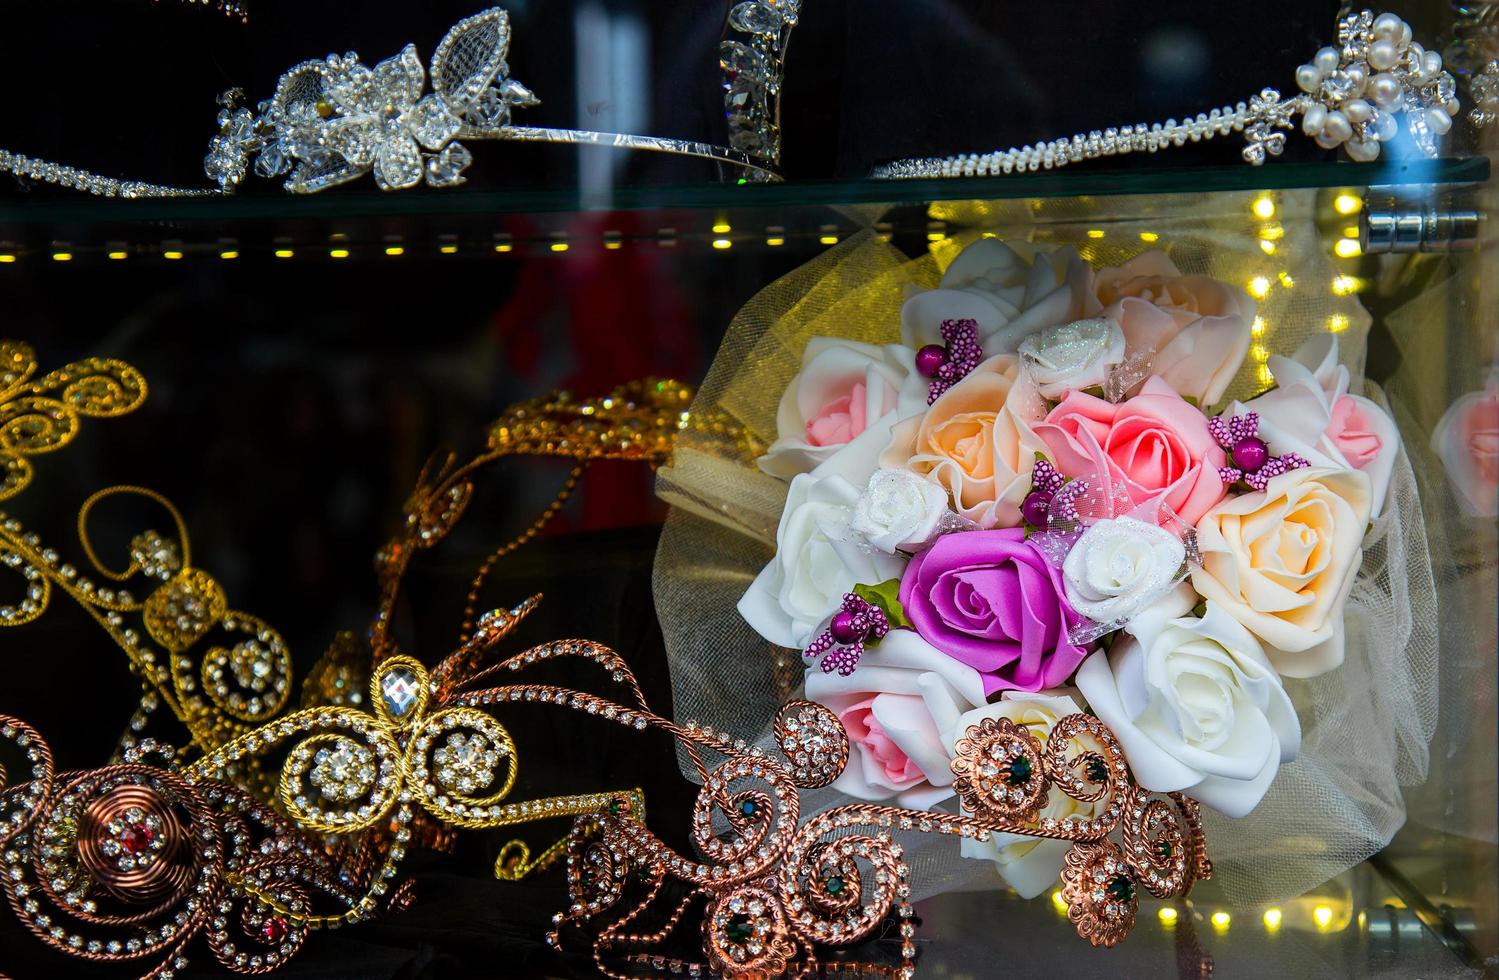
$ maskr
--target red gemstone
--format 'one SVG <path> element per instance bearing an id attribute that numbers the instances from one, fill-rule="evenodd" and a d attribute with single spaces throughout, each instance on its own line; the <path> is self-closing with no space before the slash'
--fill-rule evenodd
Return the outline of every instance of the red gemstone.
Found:
<path id="1" fill-rule="evenodd" d="M 127 826 L 119 837 L 120 844 L 123 850 L 131 855 L 139 855 L 148 851 L 156 833 L 142 821 Z"/>
<path id="2" fill-rule="evenodd" d="M 267 943 L 274 944 L 280 943 L 287 935 L 289 928 L 286 918 L 279 916 L 273 916 L 265 920 L 260 933 Z"/>

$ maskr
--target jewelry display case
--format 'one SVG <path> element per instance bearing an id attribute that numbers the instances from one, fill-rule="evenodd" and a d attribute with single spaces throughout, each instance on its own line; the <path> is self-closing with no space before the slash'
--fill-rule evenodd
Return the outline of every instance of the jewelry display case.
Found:
<path id="1" fill-rule="evenodd" d="M 980 3 L 515 3 L 501 26 L 442 40 L 481 11 L 459 4 L 126 3 L 90 12 L 33 10 L 0 42 L 17 78 L 39 78 L 70 42 L 102 68 L 88 80 L 27 87 L 27 100 L 0 124 L 0 295 L 6 297 L 0 555 L 13 569 L 54 548 L 45 594 L 29 580 L 4 593 L 0 714 L 34 726 L 62 773 L 142 763 L 144 737 L 204 750 L 181 771 L 241 783 L 271 808 L 298 814 L 271 765 L 201 760 L 250 738 L 258 707 L 215 734 L 182 702 L 155 695 L 147 663 L 97 600 L 113 569 L 145 573 L 156 527 L 215 582 L 218 619 L 246 616 L 288 670 L 286 711 L 334 705 L 399 719 L 368 688 L 372 651 L 413 658 L 433 676 L 490 630 L 501 658 L 580 637 L 612 649 L 636 686 L 641 726 L 556 703 L 487 705 L 512 737 L 513 799 L 547 801 L 512 823 L 466 823 L 439 805 L 373 834 L 426 835 L 347 928 L 304 928 L 299 909 L 246 901 L 253 964 L 201 938 L 151 958 L 75 955 L 94 937 L 87 929 L 50 938 L 9 888 L 13 915 L 0 916 L 0 974 L 226 976 L 247 970 L 304 976 L 736 975 L 740 921 L 687 918 L 678 935 L 634 959 L 598 945 L 563 869 L 573 819 L 619 817 L 621 805 L 675 851 L 707 860 L 695 822 L 699 753 L 734 755 L 688 722 L 771 748 L 780 703 L 805 696 L 829 672 L 794 649 L 727 642 L 689 654 L 694 619 L 745 626 L 693 547 L 772 559 L 775 514 L 750 547 L 707 533 L 688 542 L 670 510 L 702 511 L 685 459 L 735 439 L 758 456 L 777 437 L 775 410 L 801 349 L 762 342 L 785 324 L 883 343 L 902 341 L 902 302 L 934 286 L 959 255 L 1002 242 L 1028 258 L 1069 253 L 1092 271 L 1164 255 L 1174 277 L 1211 278 L 1244 300 L 1248 350 L 1202 411 L 1288 387 L 1274 371 L 1305 345 L 1334 340 L 1331 364 L 1387 416 L 1399 445 L 1377 608 L 1349 614 L 1341 681 L 1285 681 L 1299 713 L 1302 760 L 1283 762 L 1267 803 L 1239 819 L 1205 818 L 1205 855 L 1217 873 L 1164 898 L 1125 883 L 1134 923 L 1128 937 L 1083 933 L 1064 879 L 1024 899 L 1005 877 L 961 870 L 955 827 L 906 849 L 905 891 L 857 944 L 818 946 L 828 974 L 1479 977 L 1499 971 L 1499 283 L 1491 218 L 1497 23 L 1489 7 L 1414 2 L 1395 11 L 1428 52 L 1441 52 L 1460 111 L 1447 113 L 1438 70 L 1401 74 L 1402 99 L 1367 103 L 1343 140 L 1326 123 L 1328 82 L 1397 31 L 1326 3 L 1000 12 Z M 277 78 L 354 47 L 376 66 L 411 41 L 422 83 L 370 89 L 350 55 L 321 62 L 312 112 Z M 51 371 L 99 357 L 129 365 L 102 409 L 63 379 L 29 390 Z M 346 121 L 368 145 L 333 164 L 296 142 L 296 126 Z M 539 663 L 540 683 L 600 693 L 592 664 Z M 8 754 L 1 820 L 25 781 Z M 314 847 L 345 855 L 335 814 Z M 1345 720 L 1339 698 L 1376 708 Z M 886 318 L 882 327 L 846 326 L 843 316 Z"/>

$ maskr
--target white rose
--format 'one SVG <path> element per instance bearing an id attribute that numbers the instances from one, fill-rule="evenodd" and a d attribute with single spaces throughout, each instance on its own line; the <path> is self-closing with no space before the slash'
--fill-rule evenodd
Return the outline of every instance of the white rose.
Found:
<path id="1" fill-rule="evenodd" d="M 1110 368 L 1125 361 L 1126 338 L 1118 323 L 1108 318 L 1090 318 L 1047 327 L 1025 339 L 1018 347 L 1022 362 L 1040 393 L 1048 399 L 1059 399 L 1070 390 L 1079 390 L 1104 384 Z"/>
<path id="2" fill-rule="evenodd" d="M 924 548 L 936 537 L 949 511 L 947 494 L 943 488 L 907 470 L 886 468 L 876 471 L 855 505 L 850 525 L 851 529 L 866 540 L 872 548 L 893 555 L 898 551 L 912 552 Z"/>
<path id="3" fill-rule="evenodd" d="M 937 289 L 917 292 L 907 299 L 901 311 L 903 343 L 914 350 L 931 343 L 943 344 L 939 329 L 944 320 L 973 319 L 977 324 L 977 334 L 985 357 L 1015 352 L 1021 340 L 1043 327 L 1096 314 L 1102 307 L 1094 295 L 1092 268 L 1071 249 L 1063 248 L 1052 252 L 1036 251 L 1029 261 L 1010 246 L 995 239 L 980 238 L 964 249 L 950 264 Z"/>
<path id="4" fill-rule="evenodd" d="M 875 584 L 900 575 L 904 561 L 869 551 L 849 533 L 848 522 L 859 495 L 855 487 L 839 476 L 816 477 L 803 473 L 792 480 L 777 531 L 777 551 L 740 600 L 737 608 L 747 623 L 771 643 L 790 648 L 806 648 L 822 623 L 840 607 L 843 595 L 858 583 Z"/>
<path id="5" fill-rule="evenodd" d="M 1128 516 L 1099 521 L 1088 527 L 1068 552 L 1062 564 L 1067 600 L 1078 613 L 1100 624 L 1125 623 L 1157 600 L 1178 580 L 1185 557 L 1185 547 L 1176 534 L 1152 524 Z"/>
<path id="6" fill-rule="evenodd" d="M 1267 363 L 1277 387 L 1242 405 L 1231 403 L 1228 414 L 1256 411 L 1260 418 L 1259 437 L 1265 441 L 1274 456 L 1294 451 L 1316 466 L 1329 466 L 1362 470 L 1371 480 L 1371 519 L 1379 517 L 1387 496 L 1400 439 L 1399 431 L 1389 414 L 1372 400 L 1349 392 L 1349 371 L 1339 363 L 1338 338 L 1326 334 L 1304 343 L 1292 357 L 1272 356 Z"/>
<path id="7" fill-rule="evenodd" d="M 784 391 L 777 413 L 777 438 L 758 462 L 763 472 L 785 479 L 809 471 L 841 451 L 867 456 L 871 462 L 888 440 L 890 425 L 898 418 L 924 409 L 929 382 L 914 371 L 914 352 L 899 345 L 875 345 L 833 337 L 811 337 L 803 351 L 802 368 Z"/>
<path id="8" fill-rule="evenodd" d="M 847 677 L 811 668 L 806 673 L 805 695 L 835 711 L 849 734 L 851 758 L 832 788 L 863 800 L 897 799 L 901 805 L 922 810 L 953 796 L 949 748 L 943 736 L 964 712 L 985 702 L 982 677 L 977 671 L 939 652 L 911 630 L 896 629 L 862 655 L 857 670 Z"/>
<path id="9" fill-rule="evenodd" d="M 1109 652 L 1095 652 L 1080 667 L 1075 681 L 1095 713 L 1116 734 L 1138 784 L 1154 792 L 1182 792 L 1232 818 L 1243 817 L 1260 802 L 1281 764 L 1294 760 L 1300 745 L 1300 722 L 1277 674 L 1252 634 L 1211 600 L 1202 619 L 1179 615 L 1192 598 L 1186 589 L 1135 619 Z"/>
<path id="10" fill-rule="evenodd" d="M 1006 833 L 992 833 L 986 842 L 964 837 L 960 843 L 962 857 L 992 860 L 1000 877 L 1023 898 L 1029 899 L 1041 894 L 1058 879 L 1070 843 Z M 968 728 L 986 719 L 1007 719 L 1024 728 L 1044 745 L 1057 722 L 1066 715 L 1080 713 L 1082 709 L 1068 693 L 1060 691 L 1029 693 L 1006 691 L 999 702 L 979 707 L 962 715 L 945 733 L 949 754 L 955 754 L 957 741 L 965 735 Z M 1038 817 L 1061 820 L 1073 816 L 1090 820 L 1100 815 L 1100 802 L 1082 803 L 1060 792 L 1051 792 Z M 1085 743 L 1084 748 L 1098 751 L 1098 746 Z"/>

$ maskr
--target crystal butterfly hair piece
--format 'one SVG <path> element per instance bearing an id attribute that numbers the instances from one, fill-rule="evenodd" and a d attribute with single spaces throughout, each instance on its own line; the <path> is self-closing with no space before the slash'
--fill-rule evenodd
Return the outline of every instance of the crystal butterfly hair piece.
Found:
<path id="1" fill-rule="evenodd" d="M 538 96 L 509 73 L 510 17 L 503 8 L 492 7 L 455 24 L 440 42 L 426 69 L 412 44 L 370 68 L 353 52 L 302 62 L 280 76 L 271 98 L 247 106 L 242 89 L 232 89 L 219 97 L 218 133 L 211 139 L 203 170 L 217 188 L 180 187 L 117 179 L 0 149 L 0 170 L 99 195 L 138 198 L 231 194 L 253 171 L 258 177 L 285 178 L 285 188 L 294 193 L 313 193 L 372 174 L 382 190 L 461 185 L 474 157 L 466 144 L 483 140 L 594 145 L 705 158 L 726 164 L 750 181 L 776 180 L 779 157 L 779 94 L 785 48 L 801 4 L 746 0 L 731 10 L 720 52 L 730 146 L 654 136 L 518 125 L 513 114 L 540 104 Z"/>
<path id="2" fill-rule="evenodd" d="M 1161 150 L 1241 131 L 1248 142 L 1241 153 L 1245 161 L 1256 166 L 1281 153 L 1299 115 L 1301 130 L 1325 149 L 1340 147 L 1352 160 L 1366 162 L 1378 158 L 1382 144 L 1397 137 L 1401 117 L 1419 151 L 1430 159 L 1438 156 L 1437 139 L 1447 133 L 1459 109 L 1454 78 L 1443 66 L 1441 55 L 1414 41 L 1410 25 L 1394 14 L 1365 10 L 1337 21 L 1338 46 L 1321 48 L 1308 63 L 1297 68 L 1295 78 L 1301 92 L 1283 100 L 1278 89 L 1266 88 L 1249 100 L 1184 119 L 1106 129 L 1007 150 L 899 160 L 875 169 L 875 178 L 971 177 L 1052 169 L 1100 157 Z"/>

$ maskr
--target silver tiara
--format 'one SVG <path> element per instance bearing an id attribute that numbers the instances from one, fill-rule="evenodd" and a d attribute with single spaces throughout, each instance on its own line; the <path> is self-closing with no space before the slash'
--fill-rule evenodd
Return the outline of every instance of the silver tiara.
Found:
<path id="1" fill-rule="evenodd" d="M 1323 47 L 1295 76 L 1300 93 L 1284 100 L 1276 89 L 1267 88 L 1249 100 L 1184 119 L 1111 128 L 1006 150 L 941 157 L 904 159 L 879 167 L 873 175 L 880 178 L 968 177 L 1052 169 L 1099 157 L 1160 150 L 1238 132 L 1246 137 L 1243 160 L 1256 166 L 1281 153 L 1299 115 L 1301 130 L 1325 149 L 1340 147 L 1355 161 L 1372 161 L 1380 155 L 1381 145 L 1397 136 L 1401 117 L 1419 150 L 1428 157 L 1437 157 L 1437 139 L 1448 132 L 1459 108 L 1454 77 L 1443 68 L 1441 55 L 1413 41 L 1410 25 L 1395 14 L 1364 11 L 1340 19 L 1337 24 L 1338 47 Z"/>
<path id="2" fill-rule="evenodd" d="M 243 92 L 236 88 L 219 96 L 218 133 L 211 139 L 203 170 L 217 188 L 188 188 L 117 179 L 0 149 L 0 170 L 104 196 L 153 197 L 232 193 L 252 172 L 264 178 L 284 178 L 287 191 L 310 194 L 372 174 L 382 190 L 461 185 L 474 158 L 466 143 L 480 140 L 588 144 L 706 158 L 734 166 L 749 180 L 777 179 L 779 94 L 785 46 L 797 21 L 799 0 L 745 0 L 730 10 L 726 34 L 737 31 L 719 46 L 730 146 L 650 136 L 515 125 L 512 115 L 541 101 L 525 84 L 510 76 L 506 59 L 512 34 L 506 10 L 496 6 L 459 21 L 443 38 L 425 70 L 414 44 L 369 68 L 353 52 L 300 63 L 279 77 L 273 96 L 251 107 L 243 103 Z"/>

